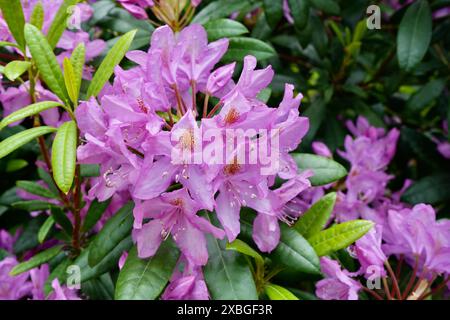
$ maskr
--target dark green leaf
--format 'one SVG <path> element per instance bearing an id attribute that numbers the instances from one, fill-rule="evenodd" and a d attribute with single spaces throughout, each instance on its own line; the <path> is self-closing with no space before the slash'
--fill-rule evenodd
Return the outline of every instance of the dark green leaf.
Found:
<path id="1" fill-rule="evenodd" d="M 294 20 L 294 24 L 297 29 L 300 30 L 304 29 L 308 23 L 310 7 L 309 2 L 304 0 L 288 0 L 289 6 Z"/>
<path id="2" fill-rule="evenodd" d="M 38 235 L 38 239 L 39 243 L 43 243 L 45 240 L 48 234 L 55 222 L 52 216 L 49 216 L 39 230 Z"/>
<path id="3" fill-rule="evenodd" d="M 217 20 L 211 21 L 204 25 L 207 32 L 209 41 L 214 41 L 222 38 L 226 38 L 239 36 L 249 32 L 247 28 L 242 24 L 234 20 L 228 19 L 221 19 Z"/>
<path id="4" fill-rule="evenodd" d="M 267 21 L 271 28 L 275 28 L 283 16 L 283 0 L 265 0 L 263 1 L 265 16 Z"/>
<path id="5" fill-rule="evenodd" d="M 325 185 L 337 181 L 346 176 L 347 172 L 345 168 L 340 164 L 328 158 L 311 154 L 298 153 L 296 154 L 292 154 L 299 168 L 303 170 L 311 170 L 314 172 L 314 176 L 309 179 L 314 187 L 315 186 Z"/>
<path id="6" fill-rule="evenodd" d="M 11 270 L 10 274 L 11 276 L 15 276 L 32 269 L 39 266 L 44 263 L 48 261 L 54 257 L 61 251 L 63 246 L 59 245 L 46 250 L 39 253 L 34 256 L 30 259 L 17 265 Z"/>
<path id="7" fill-rule="evenodd" d="M 49 190 L 37 183 L 32 181 L 22 181 L 22 180 L 16 182 L 17 187 L 26 191 L 29 193 L 43 197 L 51 199 L 58 197 Z"/>
<path id="8" fill-rule="evenodd" d="M 111 202 L 111 198 L 103 202 L 100 202 L 96 199 L 92 202 L 89 208 L 83 223 L 82 231 L 85 232 L 89 231 L 98 222 L 105 211 Z"/>
<path id="9" fill-rule="evenodd" d="M 413 185 L 402 195 L 402 200 L 408 203 L 414 204 L 425 203 L 433 205 L 439 204 L 450 199 L 450 174 L 439 174 L 437 175 L 429 176 L 421 179 L 413 183 Z"/>
<path id="10" fill-rule="evenodd" d="M 268 59 L 274 56 L 276 53 L 272 46 L 260 40 L 252 38 L 236 37 L 234 38 L 230 38 L 229 48 L 227 52 L 222 59 L 224 62 L 241 61 L 248 55 L 252 55 L 256 57 L 258 61 Z"/>
<path id="11" fill-rule="evenodd" d="M 161 245 L 157 252 L 153 257 L 146 259 L 138 258 L 136 246 L 131 250 L 117 280 L 115 295 L 115 300 L 154 300 L 161 294 L 169 280 L 173 272 L 179 256 L 179 252 L 171 241 L 164 241 Z"/>
<path id="12" fill-rule="evenodd" d="M 66 214 L 61 208 L 57 207 L 52 207 L 51 210 L 51 214 L 55 221 L 68 235 L 72 235 L 72 224 L 70 220 L 68 218 Z"/>

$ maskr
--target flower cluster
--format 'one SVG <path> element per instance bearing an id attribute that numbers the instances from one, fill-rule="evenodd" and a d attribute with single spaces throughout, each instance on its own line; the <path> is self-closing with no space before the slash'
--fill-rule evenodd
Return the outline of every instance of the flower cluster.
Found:
<path id="1" fill-rule="evenodd" d="M 336 261 L 324 257 L 321 262 L 322 270 L 327 278 L 318 282 L 316 294 L 323 299 L 357 299 L 357 293 L 364 286 L 352 278 L 363 275 L 366 279 L 377 278 L 385 278 L 389 275 L 394 282 L 396 280 L 387 258 L 395 258 L 410 265 L 414 279 L 418 278 L 418 284 L 424 281 L 430 286 L 438 276 L 447 277 L 450 271 L 450 220 L 436 220 L 435 210 L 430 205 L 420 204 L 413 207 L 400 201 L 400 196 L 410 184 L 408 180 L 400 192 L 392 193 L 387 188 L 387 183 L 392 177 L 384 172 L 395 153 L 399 132 L 394 128 L 386 134 L 384 130 L 370 126 L 366 119 L 360 117 L 355 124 L 348 122 L 347 127 L 353 135 L 345 138 L 345 150 L 337 152 L 351 164 L 351 169 L 344 185 L 339 186 L 337 201 L 333 214 L 336 221 L 346 221 L 359 218 L 375 221 L 376 226 L 349 248 L 349 252 L 360 263 L 360 269 L 353 273 L 343 270 Z M 317 142 L 312 145 L 316 153 L 331 157 L 331 153 L 324 144 Z M 309 189 L 308 196 L 314 192 L 323 192 L 323 187 Z M 405 288 L 404 298 L 408 295 L 413 288 Z M 416 294 L 417 299 L 422 293 Z"/>
<path id="2" fill-rule="evenodd" d="M 176 35 L 167 25 L 154 31 L 149 52 L 133 51 L 126 56 L 138 65 L 126 71 L 117 66 L 113 85 L 104 91 L 99 104 L 93 99 L 81 104 L 76 111 L 77 120 L 85 143 L 77 149 L 80 163 L 101 163 L 101 177 L 94 179 L 89 194 L 103 201 L 117 193 L 127 193 L 135 201 L 133 238 L 137 243 L 139 256 L 143 258 L 153 256 L 160 245 L 170 234 L 180 248 L 192 274 L 197 266 L 205 265 L 208 259 L 205 232 L 222 239 L 225 235 L 232 242 L 240 232 L 239 216 L 241 207 L 251 207 L 259 213 L 255 221 L 254 239 L 262 251 L 272 251 L 279 242 L 278 219 L 285 221 L 294 218 L 286 204 L 309 186 L 309 172 L 299 172 L 290 152 L 296 149 L 308 129 L 308 119 L 299 116 L 298 111 L 302 95 L 294 95 L 293 86 L 287 84 L 284 98 L 278 108 L 270 108 L 256 97 L 271 82 L 273 75 L 271 67 L 255 71 L 256 59 L 250 55 L 245 58 L 242 72 L 237 83 L 232 80 L 235 63 L 212 70 L 227 50 L 228 40 L 224 39 L 208 44 L 205 30 L 200 25 L 191 25 Z M 263 141 L 267 144 L 279 139 L 279 164 L 261 174 L 264 164 L 239 161 L 240 157 L 248 160 L 256 141 Z M 219 143 L 229 131 L 253 129 L 254 133 L 241 141 L 237 138 L 227 142 L 227 151 L 222 162 L 219 155 L 225 148 Z M 224 231 L 214 226 L 200 214 L 204 210 L 215 211 Z M 271 190 L 277 175 L 288 181 L 278 189 Z M 195 157 L 199 151 L 204 161 L 197 162 L 183 156 L 186 152 Z M 202 132 L 216 132 L 215 140 L 206 142 Z M 203 111 L 198 110 L 197 97 L 204 96 Z M 216 106 L 210 110 L 208 101 L 216 100 Z M 204 147 L 198 151 L 200 143 Z M 204 150 L 214 150 L 210 154 Z"/>

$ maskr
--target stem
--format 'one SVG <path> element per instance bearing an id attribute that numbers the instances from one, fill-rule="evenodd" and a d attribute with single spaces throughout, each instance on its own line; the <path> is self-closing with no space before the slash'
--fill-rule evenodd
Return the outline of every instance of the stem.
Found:
<path id="1" fill-rule="evenodd" d="M 209 113 L 207 117 L 207 118 L 211 118 L 221 106 L 222 105 L 222 101 L 219 101 Z"/>
<path id="2" fill-rule="evenodd" d="M 450 276 L 446 276 L 448 277 L 439 285 L 435 288 L 433 289 L 429 292 L 419 297 L 418 300 L 422 300 L 426 299 L 429 296 L 434 294 L 444 288 L 450 280 Z"/>
<path id="3" fill-rule="evenodd" d="M 178 116 L 181 117 L 184 115 L 183 108 L 183 104 L 182 99 L 180 93 L 176 84 L 173 87 L 174 90 L 176 95 L 177 102 L 177 106 Z"/>
<path id="4" fill-rule="evenodd" d="M 384 290 L 386 294 L 388 300 L 393 300 L 391 295 L 390 292 L 386 277 L 383 277 L 382 280 L 384 286 Z"/>
<path id="5" fill-rule="evenodd" d="M 203 118 L 206 118 L 207 116 L 208 105 L 210 96 L 208 93 L 205 97 L 204 101 L 203 112 Z"/>
<path id="6" fill-rule="evenodd" d="M 385 264 L 388 271 L 392 280 L 394 289 L 396 293 L 398 299 L 402 299 L 402 297 L 398 283 L 397 277 L 395 275 L 390 264 L 389 263 L 387 259 L 385 263 Z"/>
<path id="7" fill-rule="evenodd" d="M 80 251 L 80 239 L 81 219 L 80 212 L 81 188 L 80 165 L 77 165 L 76 169 L 75 178 L 75 186 L 73 194 L 74 210 L 73 209 L 74 219 L 74 223 L 72 237 L 72 245 L 78 255 Z"/>
<path id="8" fill-rule="evenodd" d="M 192 106 L 194 113 L 194 117 L 197 113 L 197 109 L 196 92 L 196 85 L 195 81 L 191 81 L 192 95 Z"/>
<path id="9" fill-rule="evenodd" d="M 372 290 L 368 288 L 364 287 L 362 287 L 363 290 L 368 293 L 372 295 L 375 299 L 380 300 L 384 300 L 379 294 Z"/>
<path id="10" fill-rule="evenodd" d="M 410 292 L 413 285 L 417 276 L 418 267 L 419 263 L 419 258 L 416 254 L 415 258 L 415 262 L 411 277 L 408 283 L 406 288 L 403 293 L 402 299 L 405 300 L 408 295 L 409 291 Z"/>

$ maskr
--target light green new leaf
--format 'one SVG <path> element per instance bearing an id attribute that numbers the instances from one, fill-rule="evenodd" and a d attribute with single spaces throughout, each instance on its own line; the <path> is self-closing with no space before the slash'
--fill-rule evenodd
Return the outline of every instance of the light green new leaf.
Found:
<path id="1" fill-rule="evenodd" d="M 363 236 L 373 227 L 374 223 L 366 220 L 354 220 L 334 225 L 331 227 L 312 236 L 308 241 L 314 249 L 318 256 L 324 256 L 349 246 Z"/>
<path id="2" fill-rule="evenodd" d="M 38 235 L 38 239 L 39 243 L 43 243 L 45 240 L 48 234 L 55 222 L 52 216 L 49 216 L 39 230 Z"/>
<path id="3" fill-rule="evenodd" d="M 116 42 L 112 48 L 108 53 L 100 65 L 93 78 L 88 89 L 87 94 L 87 98 L 90 98 L 92 96 L 97 96 L 98 94 L 114 72 L 114 68 L 119 64 L 125 55 L 129 48 L 133 40 L 137 30 L 132 30 L 124 35 Z"/>
<path id="4" fill-rule="evenodd" d="M 0 159 L 6 156 L 17 149 L 38 137 L 56 131 L 57 129 L 52 127 L 44 126 L 33 128 L 26 130 L 22 131 L 0 142 Z"/>
<path id="5" fill-rule="evenodd" d="M 50 199 L 53 199 L 57 197 L 55 194 L 48 189 L 35 182 L 31 181 L 23 181 L 21 180 L 16 182 L 17 187 L 26 191 L 31 194 Z"/>
<path id="6" fill-rule="evenodd" d="M 84 43 L 80 43 L 74 50 L 70 58 L 70 61 L 73 68 L 73 74 L 76 92 L 79 94 L 81 86 L 83 71 L 84 66 L 85 62 L 85 47 Z"/>
<path id="7" fill-rule="evenodd" d="M 222 38 L 226 38 L 239 36 L 245 34 L 249 32 L 247 28 L 242 24 L 234 20 L 228 19 L 220 19 L 218 20 L 210 21 L 204 25 L 208 36 L 209 41 L 214 41 Z"/>
<path id="8" fill-rule="evenodd" d="M 39 2 L 35 4 L 33 11 L 30 18 L 30 23 L 35 26 L 40 30 L 41 30 L 43 25 L 44 19 L 44 9 L 41 1 L 39 1 Z"/>
<path id="9" fill-rule="evenodd" d="M 325 157 L 309 154 L 297 153 L 299 154 L 293 154 L 293 158 L 294 158 L 298 166 L 302 170 L 306 170 L 310 169 L 314 172 L 314 176 L 309 179 L 313 186 L 319 186 L 328 184 L 336 181 L 346 176 L 347 172 L 345 168 L 340 164 L 332 160 Z"/>
<path id="10" fill-rule="evenodd" d="M 53 173 L 56 184 L 64 193 L 68 193 L 72 185 L 75 173 L 76 162 L 77 134 L 77 127 L 75 121 L 68 121 L 60 126 L 55 137 L 52 148 L 52 161 Z"/>
<path id="11" fill-rule="evenodd" d="M 117 280 L 115 295 L 115 300 L 155 300 L 161 294 L 168 282 L 174 270 L 179 256 L 179 252 L 170 240 L 162 243 L 157 252 L 153 257 L 146 259 L 138 258 L 136 246 L 131 250 Z"/>
<path id="12" fill-rule="evenodd" d="M 75 106 L 78 102 L 78 97 L 79 93 L 77 87 L 78 87 L 77 82 L 77 80 L 75 76 L 75 72 L 70 60 L 66 57 L 63 61 L 64 74 L 64 78 L 66 89 L 71 100 L 74 104 Z"/>
<path id="13" fill-rule="evenodd" d="M 226 248 L 228 250 L 232 250 L 237 251 L 248 256 L 253 257 L 256 261 L 262 265 L 264 265 L 264 260 L 262 256 L 256 251 L 243 241 L 238 239 L 236 239 L 231 243 L 227 243 Z"/>
<path id="14" fill-rule="evenodd" d="M 24 30 L 25 20 L 21 2 L 20 0 L 0 0 L 0 8 L 2 12 L 3 19 L 5 20 L 12 35 L 16 41 L 23 52 L 24 52 L 25 45 Z"/>
<path id="15" fill-rule="evenodd" d="M 15 122 L 23 119 L 27 117 L 35 115 L 43 111 L 59 106 L 63 106 L 61 103 L 53 101 L 42 101 L 44 102 L 39 102 L 20 109 L 10 114 L 6 117 L 0 122 L 0 130 L 11 124 Z"/>
<path id="16" fill-rule="evenodd" d="M 300 218 L 294 226 L 295 229 L 306 238 L 309 238 L 315 234 L 321 231 L 330 217 L 334 207 L 336 200 L 336 193 L 332 192 L 323 197 L 310 207 Z"/>
<path id="17" fill-rule="evenodd" d="M 47 33 L 47 38 L 51 48 L 55 48 L 67 26 L 67 22 L 69 17 L 71 16 L 73 12 L 70 8 L 77 4 L 81 0 L 64 0 L 64 1 L 59 8 Z"/>
<path id="18" fill-rule="evenodd" d="M 422 60 L 426 53 L 432 37 L 432 17 L 430 7 L 427 0 L 420 0 L 412 4 L 407 10 L 401 21 L 397 37 L 397 56 L 400 66 L 403 70 L 410 71 Z"/>
<path id="19" fill-rule="evenodd" d="M 270 58 L 277 54 L 273 47 L 269 44 L 260 40 L 252 38 L 239 37 L 229 38 L 229 48 L 227 52 L 223 57 L 222 61 L 226 62 L 237 61 L 242 61 L 246 55 L 251 55 L 255 56 L 257 60 L 265 60 Z"/>
<path id="20" fill-rule="evenodd" d="M 11 270 L 10 274 L 11 276 L 15 276 L 32 269 L 39 266 L 44 263 L 48 261 L 54 257 L 59 253 L 60 253 L 63 247 L 63 245 L 59 245 L 46 250 L 39 253 L 34 256 L 30 259 L 24 262 L 17 265 Z"/>
<path id="21" fill-rule="evenodd" d="M 19 46 L 17 44 L 5 41 L 0 41 L 0 47 L 5 47 L 7 46 L 19 48 Z"/>
<path id="22" fill-rule="evenodd" d="M 25 24 L 25 38 L 32 56 L 40 73 L 40 75 L 47 85 L 61 100 L 66 101 L 68 100 L 67 92 L 65 88 L 64 78 L 59 65 L 51 47 L 44 36 L 41 31 L 31 24 Z"/>
<path id="23" fill-rule="evenodd" d="M 9 63 L 4 67 L 3 72 L 8 79 L 12 81 L 14 81 L 18 78 L 30 68 L 31 64 L 30 62 L 17 60 Z"/>
<path id="24" fill-rule="evenodd" d="M 272 300 L 299 300 L 295 295 L 288 290 L 280 286 L 271 283 L 267 283 L 264 287 L 265 292 L 271 301 Z"/>

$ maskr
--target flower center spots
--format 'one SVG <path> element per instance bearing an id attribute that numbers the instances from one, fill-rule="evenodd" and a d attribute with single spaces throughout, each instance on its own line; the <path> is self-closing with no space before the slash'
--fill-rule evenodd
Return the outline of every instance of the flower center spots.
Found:
<path id="1" fill-rule="evenodd" d="M 182 207 L 183 205 L 183 200 L 179 198 L 172 200 L 170 203 L 174 206 Z"/>
<path id="2" fill-rule="evenodd" d="M 224 167 L 223 172 L 227 175 L 233 175 L 237 173 L 241 170 L 241 166 L 235 162 L 234 163 L 227 165 Z"/>
<path id="3" fill-rule="evenodd" d="M 194 148 L 195 140 L 193 132 L 193 129 L 188 129 L 190 130 L 185 130 L 185 134 L 184 132 L 180 139 L 181 147 L 184 150 L 193 150 Z"/>
<path id="4" fill-rule="evenodd" d="M 239 120 L 239 113 L 234 107 L 229 110 L 224 119 L 224 122 L 229 125 L 235 123 Z"/>
<path id="5" fill-rule="evenodd" d="M 142 112 L 146 113 L 148 112 L 148 108 L 146 107 L 142 98 L 137 98 L 137 102 L 138 106 Z"/>

